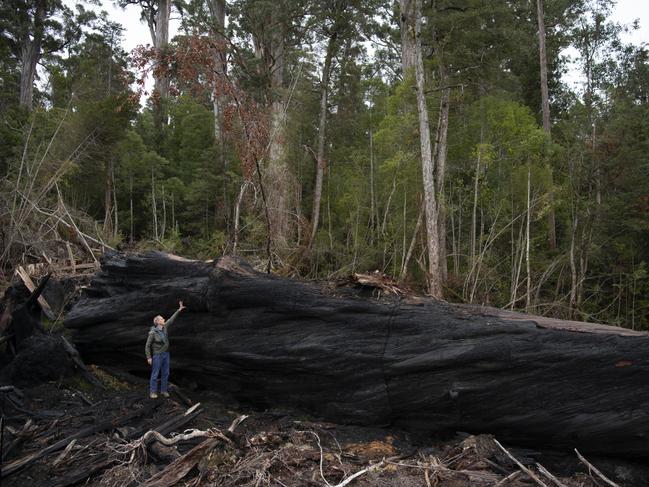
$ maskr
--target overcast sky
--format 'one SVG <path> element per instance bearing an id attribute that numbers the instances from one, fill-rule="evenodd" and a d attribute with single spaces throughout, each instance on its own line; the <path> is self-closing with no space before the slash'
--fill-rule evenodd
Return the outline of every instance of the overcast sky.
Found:
<path id="1" fill-rule="evenodd" d="M 141 21 L 139 7 L 131 5 L 125 11 L 114 6 L 113 2 L 104 0 L 101 9 L 108 11 L 112 19 L 122 24 L 126 28 L 124 46 L 128 52 L 138 45 L 151 43 L 148 27 Z M 639 43 L 644 42 L 649 43 L 649 0 L 618 0 L 613 17 L 617 22 L 630 24 L 636 19 L 640 19 L 640 29 L 632 33 L 625 35 L 625 40 L 630 42 Z M 172 19 L 171 33 L 172 37 L 177 32 L 178 19 Z M 68 5 L 74 6 L 76 0 L 64 0 Z"/>

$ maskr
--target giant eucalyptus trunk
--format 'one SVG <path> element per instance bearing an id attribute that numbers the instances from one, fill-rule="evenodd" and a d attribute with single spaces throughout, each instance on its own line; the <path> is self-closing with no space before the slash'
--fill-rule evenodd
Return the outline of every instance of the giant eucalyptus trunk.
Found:
<path id="1" fill-rule="evenodd" d="M 415 43 L 416 41 L 415 26 L 417 19 L 416 0 L 400 0 L 400 24 L 401 46 L 402 70 L 405 78 L 409 71 L 415 67 L 416 61 L 416 50 Z"/>
<path id="2" fill-rule="evenodd" d="M 24 33 L 21 43 L 21 65 L 20 88 L 20 97 L 19 101 L 20 105 L 30 111 L 33 109 L 33 102 L 34 82 L 36 74 L 36 68 L 41 56 L 42 44 L 45 31 L 44 23 L 47 13 L 47 0 L 36 0 L 34 8 L 33 30 L 31 32 L 27 29 Z"/>
<path id="3" fill-rule="evenodd" d="M 645 351 L 649 345 L 649 334 L 609 326 L 563 321 L 469 305 L 457 305 L 415 296 L 371 298 L 376 290 L 293 280 L 257 272 L 237 258 L 225 257 L 214 262 L 192 261 L 160 253 L 140 255 L 108 254 L 100 270 L 64 322 L 87 363 L 116 365 L 144 376 L 150 372 L 144 356 L 144 342 L 153 316 L 167 311 L 181 298 L 188 307 L 170 329 L 172 372 L 177 380 L 191 382 L 260 408 L 277 407 L 299 409 L 333 421 L 402 427 L 421 433 L 446 431 L 495 434 L 499 439 L 528 445 L 647 458 L 646 438 L 649 434 L 649 373 Z"/>
<path id="4" fill-rule="evenodd" d="M 171 0 L 159 0 L 155 18 L 155 30 L 153 38 L 154 47 L 160 52 L 163 52 L 169 41 L 169 23 L 171 11 Z M 162 101 L 167 98 L 169 89 L 169 78 L 165 75 L 158 76 L 155 76 L 155 89 Z"/>
<path id="5" fill-rule="evenodd" d="M 272 234 L 268 237 L 279 247 L 285 247 L 289 241 L 290 229 L 289 210 L 290 206 L 292 181 L 288 165 L 286 150 L 286 113 L 288 100 L 283 99 L 284 78 L 285 30 L 285 21 L 275 12 L 270 16 L 271 32 L 258 40 L 255 47 L 256 55 L 264 63 L 270 82 L 268 89 L 267 98 L 269 105 L 269 126 L 268 160 L 264 183 L 267 188 L 267 201 L 268 225 Z"/>

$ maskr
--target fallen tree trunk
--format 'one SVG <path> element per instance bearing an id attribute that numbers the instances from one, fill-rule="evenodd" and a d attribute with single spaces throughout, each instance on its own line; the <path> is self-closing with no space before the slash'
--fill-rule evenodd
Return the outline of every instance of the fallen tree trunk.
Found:
<path id="1" fill-rule="evenodd" d="M 422 432 L 447 431 L 491 432 L 506 441 L 634 457 L 649 457 L 646 443 L 649 432 L 649 334 L 613 327 L 555 320 L 485 308 L 450 304 L 425 298 L 405 297 L 382 299 L 361 296 L 353 289 L 287 279 L 256 272 L 243 262 L 227 256 L 214 263 L 190 261 L 160 253 L 130 256 L 113 253 L 105 257 L 102 269 L 65 321 L 73 331 L 73 340 L 86 361 L 99 364 L 120 364 L 132 372 L 148 373 L 143 347 L 153 315 L 170 313 L 180 298 L 188 307 L 170 330 L 173 377 L 190 378 L 200 385 L 260 407 L 285 406 L 306 410 L 331 420 L 367 424 L 390 424 Z"/>

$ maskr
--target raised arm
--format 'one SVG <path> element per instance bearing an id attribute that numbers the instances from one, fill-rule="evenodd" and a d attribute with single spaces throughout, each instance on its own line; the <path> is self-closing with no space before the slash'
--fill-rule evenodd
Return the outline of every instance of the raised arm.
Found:
<path id="1" fill-rule="evenodd" d="M 185 307 L 182 301 L 179 301 L 179 307 L 175 313 L 167 320 L 166 319 L 165 325 L 167 329 L 175 320 L 179 314 Z"/>

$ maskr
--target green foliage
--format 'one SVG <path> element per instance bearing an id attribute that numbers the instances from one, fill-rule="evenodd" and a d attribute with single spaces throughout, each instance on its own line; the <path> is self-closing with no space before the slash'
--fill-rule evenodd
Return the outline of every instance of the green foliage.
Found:
<path id="1" fill-rule="evenodd" d="M 148 99 L 143 107 L 134 102 L 133 74 L 121 45 L 121 27 L 103 16 L 51 1 L 34 114 L 18 108 L 21 57 L 20 34 L 32 30 L 33 7 L 20 0 L 0 6 L 0 52 L 0 170 L 5 190 L 17 173 L 29 130 L 28 160 L 37 162 L 56 132 L 38 180 L 57 170 L 66 170 L 61 185 L 65 198 L 103 224 L 111 242 L 126 241 L 138 249 L 155 248 L 206 260 L 232 251 L 237 225 L 237 252 L 259 263 L 265 259 L 267 228 L 263 199 L 277 184 L 289 188 L 287 210 L 291 228 L 287 243 L 272 242 L 273 261 L 284 272 L 319 278 L 375 269 L 404 277 L 417 289 L 426 281 L 425 227 L 417 227 L 423 192 L 417 104 L 412 73 L 401 79 L 397 3 L 380 0 L 336 2 L 237 0 L 228 3 L 228 76 L 209 80 L 205 71 L 190 80 L 180 76 L 183 67 L 177 58 L 166 59 L 172 96 L 163 100 Z M 649 56 L 645 48 L 622 45 L 621 27 L 610 21 L 610 1 L 560 0 L 545 3 L 553 133 L 541 130 L 536 2 L 460 0 L 450 8 L 443 2 L 426 2 L 422 35 L 427 104 L 433 144 L 438 140 L 437 125 L 443 89 L 451 88 L 445 189 L 439 198 L 446 228 L 447 296 L 522 309 L 526 304 L 528 202 L 529 198 L 530 311 L 649 328 L 649 253 L 645 244 L 649 236 Z M 286 105 L 284 125 L 274 141 L 283 147 L 286 180 L 259 182 L 255 171 L 241 201 L 239 222 L 234 215 L 244 178 L 240 159 L 245 125 L 260 140 L 273 131 L 272 105 L 278 102 Z M 326 111 L 325 170 L 318 230 L 312 248 L 306 249 L 313 213 L 324 56 L 329 46 L 333 47 Z M 173 3 L 182 15 L 182 33 L 170 46 L 183 46 L 181 36 L 217 36 L 208 3 L 191 1 Z M 560 83 L 567 62 L 559 55 L 569 44 L 577 49 L 586 85 L 583 93 Z M 271 155 L 261 152 L 245 167 L 268 171 Z M 551 215 L 555 218 L 557 248 L 548 243 Z M 214 116 L 215 84 L 220 97 L 220 116 Z M 120 4 L 139 3 L 150 17 L 146 1 L 124 0 Z M 376 42 L 368 52 L 367 38 Z"/>

